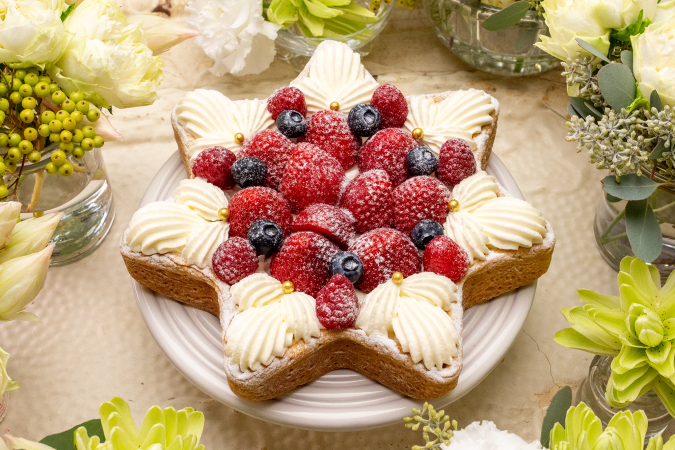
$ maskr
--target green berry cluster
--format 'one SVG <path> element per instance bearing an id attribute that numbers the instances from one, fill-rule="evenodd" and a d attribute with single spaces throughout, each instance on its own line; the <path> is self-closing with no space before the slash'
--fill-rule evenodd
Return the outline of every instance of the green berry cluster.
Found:
<path id="1" fill-rule="evenodd" d="M 415 8 L 416 3 L 415 0 L 397 0 L 397 4 L 402 7 L 405 7 L 410 10 L 414 10 Z"/>
<path id="2" fill-rule="evenodd" d="M 371 0 L 370 9 L 372 12 L 376 13 L 379 9 L 381 5 L 382 0 Z M 392 0 L 384 0 L 385 3 L 391 3 Z"/>
<path id="3" fill-rule="evenodd" d="M 457 431 L 457 421 L 450 422 L 449 416 L 445 415 L 443 410 L 437 412 L 431 404 L 425 402 L 421 411 L 415 408 L 412 411 L 415 417 L 408 417 L 404 418 L 406 428 L 411 429 L 416 432 L 422 424 L 423 428 L 423 437 L 425 441 L 425 446 L 414 445 L 411 450 L 434 449 L 440 449 L 442 444 L 449 445 L 450 440 L 453 435 L 453 430 Z M 424 418 L 426 412 L 428 417 Z M 429 436 L 433 435 L 434 439 Z"/>

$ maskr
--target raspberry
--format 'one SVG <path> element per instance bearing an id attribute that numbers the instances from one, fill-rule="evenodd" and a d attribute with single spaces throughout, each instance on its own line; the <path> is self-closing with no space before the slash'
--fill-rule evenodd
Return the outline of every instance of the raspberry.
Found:
<path id="1" fill-rule="evenodd" d="M 216 146 L 202 151 L 197 155 L 192 164 L 191 168 L 193 176 L 203 178 L 208 182 L 224 190 L 232 189 L 236 185 L 231 173 L 231 166 L 236 160 L 235 154 L 231 151 L 223 147 Z"/>
<path id="2" fill-rule="evenodd" d="M 406 163 L 406 158 L 409 151 L 418 145 L 417 141 L 412 137 L 411 133 L 397 128 L 389 128 L 380 131 L 368 140 L 362 147 L 358 157 L 358 165 L 360 172 L 365 172 L 370 170 L 379 169 L 387 171 L 392 182 L 395 186 L 403 182 L 407 177 L 408 171 Z"/>
<path id="3" fill-rule="evenodd" d="M 304 136 L 298 139 L 299 142 L 307 142 L 317 146 L 338 160 L 344 169 L 347 170 L 355 164 L 357 155 L 362 141 L 352 133 L 348 123 L 348 116 L 339 112 L 328 110 L 323 110 L 314 113 L 308 121 L 307 130 Z"/>
<path id="4" fill-rule="evenodd" d="M 347 185 L 341 200 L 341 206 L 350 211 L 356 222 L 356 232 L 363 233 L 377 228 L 390 227 L 393 222 L 393 216 L 390 207 L 393 187 L 386 170 L 372 170 L 361 174 Z"/>
<path id="5" fill-rule="evenodd" d="M 251 139 L 247 139 L 238 155 L 238 159 L 245 157 L 254 157 L 259 159 L 264 162 L 267 167 L 267 176 L 265 180 L 265 186 L 278 189 L 290 155 L 294 152 L 295 144 L 276 130 L 263 130 L 256 134 Z"/>
<path id="6" fill-rule="evenodd" d="M 450 190 L 437 179 L 427 176 L 419 176 L 407 180 L 393 191 L 392 200 L 394 219 L 394 227 L 409 236 L 416 224 L 424 219 L 431 219 L 441 224 L 445 223 L 448 213 L 448 202 L 452 197 Z"/>
<path id="7" fill-rule="evenodd" d="M 284 87 L 276 90 L 271 94 L 267 101 L 267 108 L 271 115 L 273 120 L 275 121 L 280 113 L 287 110 L 293 110 L 298 112 L 304 116 L 306 116 L 307 112 L 306 103 L 304 95 L 300 90 L 294 87 Z"/>
<path id="8" fill-rule="evenodd" d="M 231 285 L 256 272 L 259 261 L 255 251 L 247 240 L 239 237 L 232 237 L 219 245 L 212 257 L 212 263 L 213 269 L 218 278 Z"/>
<path id="9" fill-rule="evenodd" d="M 350 246 L 349 251 L 357 254 L 364 265 L 363 273 L 356 284 L 357 288 L 366 293 L 370 292 L 380 284 L 389 280 L 394 272 L 401 272 L 405 278 L 421 271 L 421 258 L 411 239 L 399 231 L 391 229 L 380 228 L 371 231 L 361 236 Z"/>
<path id="10" fill-rule="evenodd" d="M 329 281 L 319 292 L 316 298 L 316 313 L 319 321 L 326 329 L 342 329 L 347 328 L 353 325 L 358 315 L 359 307 L 359 303 L 353 285 L 344 275 L 339 274 L 331 277 Z"/>
<path id="11" fill-rule="evenodd" d="M 408 112 L 408 106 L 404 96 L 396 87 L 390 84 L 386 84 L 377 88 L 373 94 L 371 104 L 379 110 L 381 117 L 381 128 L 399 128 L 404 126 Z"/>
<path id="12" fill-rule="evenodd" d="M 259 220 L 271 220 L 281 227 L 286 237 L 290 234 L 293 218 L 289 207 L 282 195 L 270 188 L 257 186 L 244 189 L 236 193 L 231 199 L 229 204 L 230 214 L 229 220 L 230 224 L 229 236 L 246 238 L 250 227 L 253 223 Z"/>
<path id="13" fill-rule="evenodd" d="M 311 232 L 292 233 L 285 241 L 279 252 L 273 257 L 270 268 L 271 275 L 281 282 L 292 281 L 296 290 L 303 292 L 314 297 L 328 281 L 330 277 L 329 262 L 333 255 L 339 251 L 338 247 L 319 234 Z"/>
<path id="14" fill-rule="evenodd" d="M 323 203 L 333 205 L 337 204 L 340 194 L 340 187 L 345 175 L 343 168 L 338 161 L 316 146 L 305 143 L 297 145 L 295 150 L 290 158 L 281 182 L 281 191 L 294 213 L 298 213 L 308 206 L 317 203 Z"/>
<path id="15" fill-rule="evenodd" d="M 476 161 L 473 153 L 466 141 L 458 138 L 454 138 L 445 142 L 441 148 L 439 158 L 436 174 L 439 180 L 452 188 L 463 180 L 476 173 Z"/>
<path id="16" fill-rule="evenodd" d="M 354 219 L 349 212 L 335 206 L 323 204 L 314 204 L 303 210 L 295 219 L 292 226 L 293 232 L 312 231 L 323 235 L 335 243 L 343 249 L 347 248 L 350 240 L 354 237 L 355 233 L 354 224 Z"/>
<path id="17" fill-rule="evenodd" d="M 451 239 L 445 236 L 438 236 L 429 242 L 424 252 L 423 258 L 424 270 L 448 277 L 455 283 L 462 279 L 467 273 L 469 266 L 469 258 L 465 250 Z"/>

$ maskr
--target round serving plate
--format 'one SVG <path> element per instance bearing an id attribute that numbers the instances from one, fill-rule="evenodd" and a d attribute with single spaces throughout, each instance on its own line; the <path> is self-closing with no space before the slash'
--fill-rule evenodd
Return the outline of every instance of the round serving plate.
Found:
<path id="1" fill-rule="evenodd" d="M 132 280 L 135 294 L 141 313 L 150 331 L 164 352 L 184 376 L 211 397 L 234 409 L 262 420 L 290 427 L 322 431 L 341 431 L 374 428 L 396 423 L 410 413 L 411 408 L 420 406 L 421 401 L 405 397 L 357 373 L 347 370 L 335 371 L 276 399 L 262 402 L 249 402 L 234 395 L 230 389 L 223 368 L 223 351 L 220 325 L 217 318 L 207 313 L 171 300 L 144 287 Z M 497 365 L 513 343 L 529 312 L 534 298 L 536 282 L 499 297 L 485 304 L 473 307 L 464 314 L 464 365 L 456 389 L 441 398 L 433 400 L 434 405 L 440 409 L 464 396 L 479 384 Z M 163 166 L 152 181 L 141 202 L 141 206 L 156 201 L 169 199 L 180 181 L 187 176 L 177 151 Z M 507 169 L 497 156 L 493 154 L 486 170 L 515 197 L 523 198 L 519 188 Z"/>

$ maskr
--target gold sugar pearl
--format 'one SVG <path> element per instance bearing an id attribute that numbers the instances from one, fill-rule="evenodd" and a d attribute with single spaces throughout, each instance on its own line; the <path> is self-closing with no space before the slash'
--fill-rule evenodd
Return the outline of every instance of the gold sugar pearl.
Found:
<path id="1" fill-rule="evenodd" d="M 290 294 L 294 292 L 294 285 L 292 281 L 285 281 L 282 285 L 282 291 L 286 294 Z"/>
<path id="2" fill-rule="evenodd" d="M 245 137 L 242 133 L 236 133 L 234 136 L 235 142 L 240 145 L 244 143 Z"/>
<path id="3" fill-rule="evenodd" d="M 460 206 L 458 201 L 453 199 L 448 202 L 448 210 L 451 212 L 456 212 L 459 210 Z"/>
<path id="4" fill-rule="evenodd" d="M 339 111 L 340 107 L 340 104 L 337 102 L 332 102 L 330 105 L 330 109 L 334 111 Z"/>
<path id="5" fill-rule="evenodd" d="M 412 136 L 416 139 L 418 140 L 423 138 L 424 136 L 424 131 L 420 128 L 416 128 L 412 130 Z"/>
<path id="6" fill-rule="evenodd" d="M 398 285 L 401 284 L 404 278 L 402 273 L 400 272 L 394 272 L 392 275 L 392 281 L 396 284 Z"/>
<path id="7" fill-rule="evenodd" d="M 222 208 L 218 210 L 218 215 L 219 219 L 225 221 L 229 219 L 230 215 L 230 210 L 227 208 Z"/>

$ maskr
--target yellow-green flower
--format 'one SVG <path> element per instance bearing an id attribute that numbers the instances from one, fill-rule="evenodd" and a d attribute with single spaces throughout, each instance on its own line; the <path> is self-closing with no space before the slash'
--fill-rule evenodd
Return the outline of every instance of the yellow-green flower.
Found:
<path id="1" fill-rule="evenodd" d="M 65 214 L 62 213 L 55 213 L 51 214 L 47 214 L 41 217 L 28 219 L 17 223 L 14 220 L 14 228 L 11 234 L 11 238 L 4 250 L 0 251 L 0 264 L 4 263 L 12 259 L 31 254 L 43 250 L 48 244 L 56 227 Z"/>
<path id="2" fill-rule="evenodd" d="M 6 392 L 10 392 L 15 390 L 19 388 L 19 384 L 15 381 L 12 380 L 7 372 L 7 366 L 8 360 L 10 355 L 1 348 L 0 349 L 0 397 Z"/>
<path id="3" fill-rule="evenodd" d="M 40 252 L 12 259 L 0 265 L 0 321 L 20 320 L 35 321 L 39 320 L 35 314 L 24 311 L 25 307 L 33 301 L 44 285 L 54 244 L 50 244 Z"/>
<path id="4" fill-rule="evenodd" d="M 376 21 L 376 17 L 374 13 L 350 0 L 272 0 L 267 12 L 267 18 L 271 22 L 284 27 L 288 27 L 296 23 L 305 35 L 311 37 L 317 37 L 332 38 L 351 34 L 364 29 L 367 25 Z"/>

